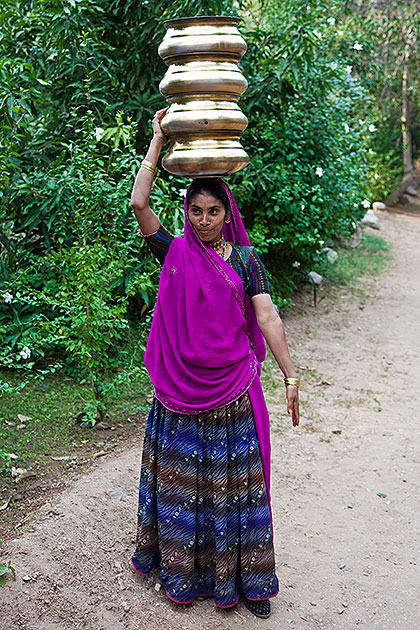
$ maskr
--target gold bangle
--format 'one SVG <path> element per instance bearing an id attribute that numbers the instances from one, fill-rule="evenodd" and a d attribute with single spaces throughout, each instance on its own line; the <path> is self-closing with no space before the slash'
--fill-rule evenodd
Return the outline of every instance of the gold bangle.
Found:
<path id="1" fill-rule="evenodd" d="M 285 377 L 284 380 L 286 386 L 289 385 L 294 385 L 299 388 L 300 386 L 301 381 L 300 378 L 289 377 Z"/>
<path id="2" fill-rule="evenodd" d="M 157 168 L 150 162 L 146 160 L 143 160 L 141 164 L 141 168 L 146 168 L 144 169 L 151 171 L 155 176 L 157 172 Z"/>

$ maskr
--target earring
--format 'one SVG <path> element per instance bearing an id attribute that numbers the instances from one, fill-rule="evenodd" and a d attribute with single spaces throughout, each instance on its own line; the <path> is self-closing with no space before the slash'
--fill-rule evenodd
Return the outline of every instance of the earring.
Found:
<path id="1" fill-rule="evenodd" d="M 225 223 L 228 224 L 230 223 L 230 217 L 229 219 L 225 219 Z"/>

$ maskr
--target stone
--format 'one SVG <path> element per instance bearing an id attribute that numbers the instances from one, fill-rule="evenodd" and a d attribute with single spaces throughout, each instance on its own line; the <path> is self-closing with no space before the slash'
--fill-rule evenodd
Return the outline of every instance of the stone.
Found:
<path id="1" fill-rule="evenodd" d="M 362 220 L 361 223 L 366 226 L 375 229 L 379 230 L 380 229 L 379 220 L 377 216 L 375 214 L 373 210 L 368 210 Z"/>
<path id="2" fill-rule="evenodd" d="M 411 184 L 406 190 L 406 192 L 408 195 L 417 196 L 419 192 L 418 189 L 418 185 L 414 184 Z"/>
<path id="3" fill-rule="evenodd" d="M 322 275 L 321 275 L 314 271 L 312 271 L 308 273 L 308 275 L 309 277 L 315 285 L 319 285 L 322 283 L 323 279 Z"/>
<path id="4" fill-rule="evenodd" d="M 348 248 L 355 248 L 359 246 L 361 242 L 362 232 L 360 225 L 357 225 L 356 230 L 352 236 L 350 237 L 340 236 L 338 240 L 339 240 L 339 243 Z"/>
<path id="5" fill-rule="evenodd" d="M 325 254 L 327 259 L 330 263 L 334 263 L 337 259 L 338 257 L 338 253 L 333 249 L 329 247 L 326 247 L 321 250 Z"/>
<path id="6" fill-rule="evenodd" d="M 120 498 L 124 496 L 125 496 L 125 492 L 121 489 L 119 488 L 115 488 L 117 489 L 112 489 L 107 491 L 107 495 L 113 498 L 115 497 Z"/>
<path id="7" fill-rule="evenodd" d="M 381 202 L 374 202 L 372 205 L 374 211 L 379 211 L 386 210 L 387 207 L 385 203 Z"/>
<path id="8" fill-rule="evenodd" d="M 406 204 L 415 204 L 416 202 L 416 201 L 415 197 L 407 193 L 404 193 L 400 198 L 401 203 Z"/>

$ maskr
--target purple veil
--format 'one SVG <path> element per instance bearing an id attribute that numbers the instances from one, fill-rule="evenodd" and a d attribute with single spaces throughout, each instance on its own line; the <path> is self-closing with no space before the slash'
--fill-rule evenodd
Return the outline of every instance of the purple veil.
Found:
<path id="1" fill-rule="evenodd" d="M 260 381 L 261 364 L 265 357 L 265 345 L 250 298 L 244 294 L 242 281 L 236 271 L 211 248 L 200 240 L 189 220 L 187 210 L 187 192 L 184 205 L 185 213 L 184 237 L 175 237 L 168 252 L 162 269 L 156 306 L 145 355 L 145 364 L 155 388 L 155 395 L 167 409 L 183 414 L 194 414 L 221 407 L 239 398 L 244 392 L 248 391 L 253 409 L 267 491 L 270 479 L 270 442 L 269 419 Z M 226 239 L 239 245 L 250 245 L 249 240 L 235 201 L 229 188 L 222 180 L 218 180 L 228 195 L 231 208 L 230 223 L 224 226 L 223 233 Z"/>

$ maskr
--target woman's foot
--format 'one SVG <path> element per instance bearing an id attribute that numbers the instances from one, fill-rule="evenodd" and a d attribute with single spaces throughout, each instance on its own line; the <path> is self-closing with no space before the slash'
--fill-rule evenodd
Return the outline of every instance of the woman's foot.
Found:
<path id="1" fill-rule="evenodd" d="M 260 618 L 264 618 L 264 619 L 269 617 L 271 612 L 271 604 L 269 599 L 259 600 L 250 600 L 244 597 L 244 603 L 247 608 L 256 616 Z"/>

